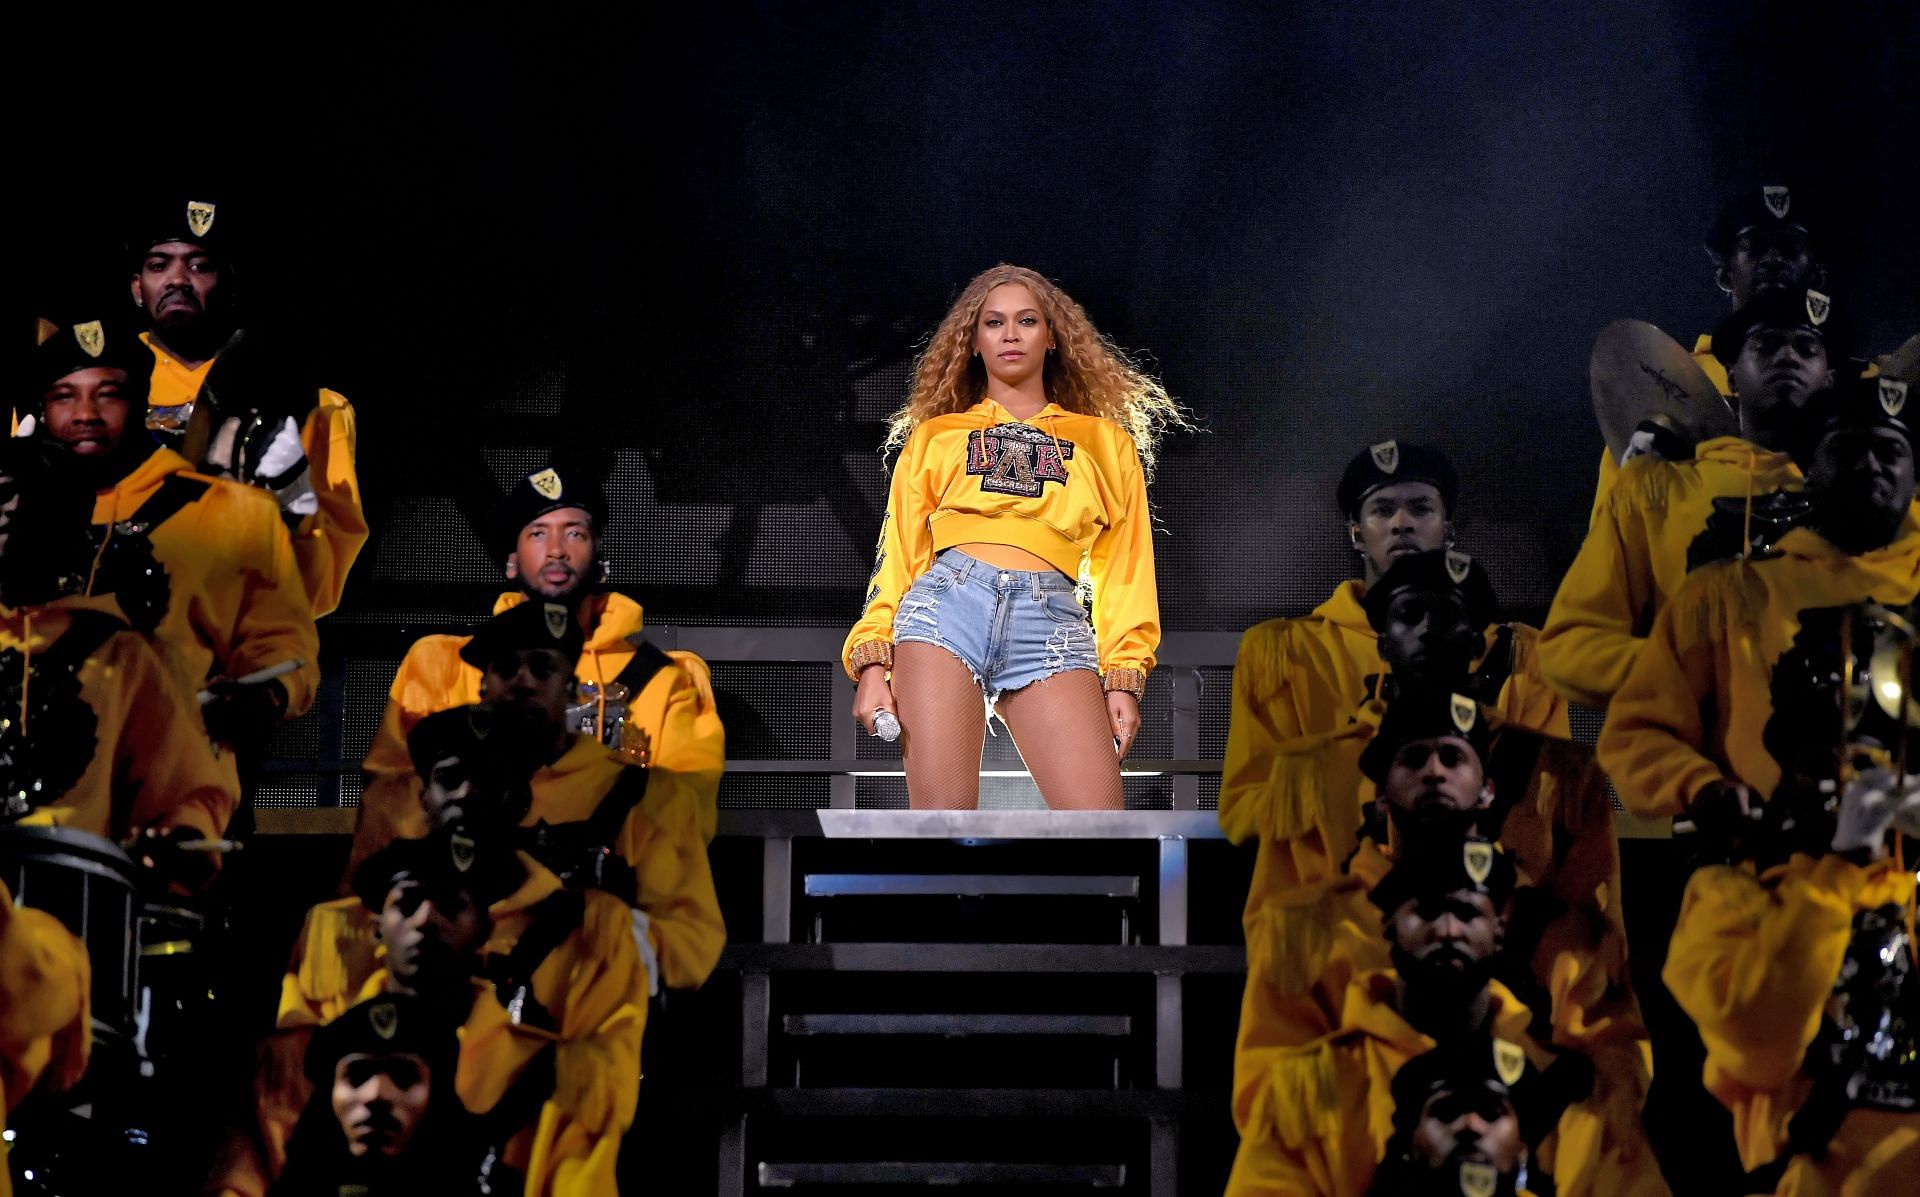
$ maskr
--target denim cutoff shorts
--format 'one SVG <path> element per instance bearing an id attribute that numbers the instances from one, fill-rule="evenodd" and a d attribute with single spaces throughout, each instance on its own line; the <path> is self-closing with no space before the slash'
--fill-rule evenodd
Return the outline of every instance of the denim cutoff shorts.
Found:
<path id="1" fill-rule="evenodd" d="M 1098 672 L 1096 638 L 1086 612 L 1077 599 L 1074 581 L 1055 571 L 1002 570 L 951 548 L 937 558 L 929 571 L 912 584 L 896 610 L 892 636 L 896 645 L 915 642 L 937 645 L 958 656 L 982 686 L 989 701 L 1066 670 L 1081 669 Z"/>

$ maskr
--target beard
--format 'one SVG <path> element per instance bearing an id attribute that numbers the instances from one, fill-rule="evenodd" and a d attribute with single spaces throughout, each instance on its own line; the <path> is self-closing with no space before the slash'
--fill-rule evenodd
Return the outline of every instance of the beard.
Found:
<path id="1" fill-rule="evenodd" d="M 1475 959 L 1454 947 L 1437 948 L 1418 960 L 1396 947 L 1391 949 L 1392 963 L 1409 990 L 1410 998 L 1437 1010 L 1460 1011 L 1484 990 L 1494 976 L 1494 957 Z"/>
<path id="2" fill-rule="evenodd" d="M 1441 843 L 1464 839 L 1478 831 L 1478 820 L 1483 812 L 1479 810 L 1462 810 L 1453 806 L 1439 794 L 1425 795 L 1410 808 L 1405 809 L 1389 806 L 1388 811 L 1391 822 L 1398 832 L 1402 843 Z"/>

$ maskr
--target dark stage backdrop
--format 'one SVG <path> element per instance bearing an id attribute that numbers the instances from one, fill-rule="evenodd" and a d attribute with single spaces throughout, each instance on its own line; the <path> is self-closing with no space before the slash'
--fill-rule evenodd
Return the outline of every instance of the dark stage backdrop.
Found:
<path id="1" fill-rule="evenodd" d="M 218 19 L 40 31 L 19 77 L 34 174 L 15 210 L 34 289 L 125 277 L 109 233 L 119 199 L 147 181 L 214 183 L 256 228 L 245 278 L 260 320 L 301 326 L 361 415 L 361 471 L 376 532 L 328 639 L 384 634 L 352 686 L 376 702 L 404 635 L 472 617 L 496 589 L 499 563 L 478 528 L 494 489 L 560 450 L 612 468 L 614 576 L 662 623 L 847 624 L 856 613 L 885 496 L 880 421 L 902 400 L 914 349 L 970 274 L 1005 259 L 1055 276 L 1120 344 L 1144 351 L 1205 429 L 1168 444 L 1155 493 L 1163 618 L 1170 628 L 1227 630 L 1312 607 L 1353 568 L 1330 492 L 1346 457 L 1387 436 L 1429 442 L 1454 454 L 1466 483 L 1459 531 L 1515 612 L 1539 619 L 1584 527 L 1600 450 L 1587 399 L 1586 358 L 1596 330 L 1623 315 L 1649 319 L 1688 341 L 1725 311 L 1699 242 L 1729 187 L 1786 177 L 1826 195 L 1836 300 L 1860 311 L 1880 351 L 1917 327 L 1914 10 L 1902 1 L 1819 6 L 1606 0 L 1591 4 L 1091 5 L 701 4 L 647 16 L 473 8 L 433 21 L 387 9 L 287 17 L 280 27 Z"/>

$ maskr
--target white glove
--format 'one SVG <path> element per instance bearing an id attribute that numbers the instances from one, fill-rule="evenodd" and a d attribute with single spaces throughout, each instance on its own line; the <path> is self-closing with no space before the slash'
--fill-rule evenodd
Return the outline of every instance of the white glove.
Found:
<path id="1" fill-rule="evenodd" d="M 636 908 L 630 908 L 633 935 L 647 973 L 650 996 L 658 995 L 661 987 L 658 956 L 649 935 L 650 919 L 646 912 Z"/>
<path id="2" fill-rule="evenodd" d="M 28 414 L 18 419 L 14 435 L 22 438 L 31 436 L 37 427 L 37 422 L 35 416 Z"/>
<path id="3" fill-rule="evenodd" d="M 1856 776 L 1842 791 L 1831 847 L 1837 853 L 1867 849 L 1877 858 L 1884 855 L 1886 832 L 1898 816 L 1904 824 L 1920 827 L 1920 775 L 1907 775 L 1903 778 L 1883 767 L 1875 767 Z"/>
<path id="4" fill-rule="evenodd" d="M 293 419 L 288 416 L 252 470 L 253 477 L 263 479 L 277 479 L 286 474 L 304 460 L 304 450 L 299 439 L 299 430 Z"/>
<path id="5" fill-rule="evenodd" d="M 1661 456 L 1655 447 L 1655 435 L 1652 430 L 1642 429 L 1634 432 L 1631 436 L 1628 445 L 1621 455 L 1620 463 L 1623 467 L 1629 462 L 1638 457 L 1645 456 L 1660 460 Z"/>

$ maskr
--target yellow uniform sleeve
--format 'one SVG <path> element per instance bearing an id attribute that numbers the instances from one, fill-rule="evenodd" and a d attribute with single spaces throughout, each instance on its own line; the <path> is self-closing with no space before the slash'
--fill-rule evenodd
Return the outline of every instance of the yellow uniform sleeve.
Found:
<path id="1" fill-rule="evenodd" d="M 340 394 L 322 388 L 315 408 L 307 417 L 300 432 L 318 510 L 302 518 L 293 536 L 293 551 L 316 619 L 337 609 L 350 568 L 370 536 L 364 514 L 356 472 L 357 424 L 352 405 Z"/>
<path id="2" fill-rule="evenodd" d="M 1814 861 L 1798 857 L 1771 888 L 1744 870 L 1723 866 L 1699 869 L 1689 882 L 1662 976 L 1680 1006 L 1694 1022 L 1708 1051 L 1708 1081 L 1722 1099 L 1726 1081 L 1751 1090 L 1778 1090 L 1796 1077 L 1839 973 L 1849 940 L 1857 895 L 1866 880 L 1866 871 L 1834 855 Z"/>
<path id="3" fill-rule="evenodd" d="M 1098 659 L 1101 672 L 1111 687 L 1117 673 L 1122 680 L 1136 673 L 1140 682 L 1152 670 L 1161 634 L 1152 541 L 1152 521 L 1142 467 L 1131 439 L 1120 437 L 1116 492 L 1106 495 L 1107 525 L 1096 535 L 1087 558 L 1093 587 L 1093 621 L 1098 641 Z"/>
<path id="4" fill-rule="evenodd" d="M 717 829 L 717 794 L 725 763 L 725 733 L 706 662 L 691 652 L 675 651 L 668 654 L 681 669 L 671 673 L 659 738 L 652 748 L 653 769 L 671 776 L 691 805 L 704 840 L 711 841 Z M 650 781 L 648 802 L 652 802 L 652 786 Z"/>
<path id="5" fill-rule="evenodd" d="M 556 1197 L 618 1197 L 615 1168 L 621 1138 L 634 1120 L 640 1079 L 640 1051 L 645 1022 L 647 982 L 624 907 L 616 901 L 589 901 L 582 925 L 565 950 L 535 973 L 536 991 L 547 991 L 550 984 L 541 975 L 564 970 L 562 1003 L 548 1003 L 558 1022 L 554 1094 L 543 1106 L 526 1149 L 526 1194 Z M 509 1159 L 518 1154 L 518 1144 L 509 1147 Z"/>
<path id="6" fill-rule="evenodd" d="M 363 764 L 365 783 L 357 810 L 355 830 L 345 876 L 348 880 L 361 862 L 395 839 L 425 835 L 426 827 L 418 796 L 419 783 L 405 742 L 413 727 L 428 715 L 466 701 L 460 691 L 459 637 L 430 636 L 414 642 L 398 667 L 383 714 Z"/>
<path id="7" fill-rule="evenodd" d="M 229 676 L 234 678 L 293 658 L 303 662 L 302 667 L 278 679 L 288 692 L 287 719 L 300 715 L 311 706 L 319 680 L 319 645 L 312 610 L 293 555 L 290 539 L 276 508 L 263 491 L 246 494 L 246 519 L 254 524 L 252 566 L 241 579 L 242 590 L 226 652 L 219 655 Z"/>
<path id="8" fill-rule="evenodd" d="M 1539 648 L 1540 632 L 1526 624 L 1516 622 L 1506 625 L 1513 633 L 1511 671 L 1497 698 L 1496 709 L 1504 722 L 1563 738 L 1569 735 L 1567 700 L 1549 684 L 1541 671 Z M 1490 638 L 1497 630 L 1489 629 Z"/>
<path id="9" fill-rule="evenodd" d="M 8 1112 L 17 1106 L 45 1075 L 50 1085 L 63 1089 L 77 1082 L 85 1070 L 91 1047 L 90 966 L 84 945 L 57 920 L 44 912 L 16 906 L 8 886 L 0 881 L 0 1095 Z"/>
<path id="10" fill-rule="evenodd" d="M 1260 804 L 1271 801 L 1270 781 L 1282 745 L 1299 737 L 1301 729 L 1286 696 L 1290 684 L 1286 626 L 1276 620 L 1251 627 L 1242 637 L 1233 671 L 1230 723 L 1218 799 L 1218 820 L 1230 841 L 1241 844 L 1255 837 L 1261 820 Z"/>
<path id="11" fill-rule="evenodd" d="M 630 814 L 620 834 L 619 853 L 634 866 L 638 879 L 637 907 L 647 914 L 661 973 L 660 982 L 667 987 L 689 989 L 701 986 L 716 966 L 726 938 L 704 838 L 684 825 L 663 825 L 650 816 L 643 806 Z"/>
<path id="12" fill-rule="evenodd" d="M 1598 504 L 1584 543 L 1557 591 L 1538 645 L 1543 676 L 1564 696 L 1589 705 L 1605 707 L 1625 681 L 1641 648 L 1656 593 L 1645 523 L 1617 488 Z"/>
<path id="13" fill-rule="evenodd" d="M 1611 703 L 1597 749 L 1601 765 L 1614 784 L 1624 807 L 1643 818 L 1676 816 L 1703 787 L 1724 777 L 1721 766 L 1704 754 L 1707 732 L 1703 706 L 1713 698 L 1726 673 L 1718 654 L 1737 637 L 1745 641 L 1746 629 L 1728 626 L 1714 589 L 1723 576 L 1737 586 L 1740 580 L 1726 571 L 1738 566 L 1716 566 L 1695 574 L 1660 612 L 1631 672 Z"/>
<path id="14" fill-rule="evenodd" d="M 1603 445 L 1593 505 L 1590 514 L 1590 523 L 1596 518 L 1621 470 L 1621 466 L 1607 447 Z"/>
<path id="15" fill-rule="evenodd" d="M 869 583 L 861 618 L 853 628 L 843 648 L 843 664 L 851 678 L 859 679 L 853 660 L 854 651 L 869 643 L 892 644 L 894 618 L 899 602 L 913 582 L 928 570 L 933 560 L 933 541 L 930 520 L 938 499 L 932 488 L 934 477 L 923 469 L 921 446 L 924 440 L 917 432 L 909 438 L 895 467 L 874 568 Z"/>
<path id="16" fill-rule="evenodd" d="M 116 782 L 133 794 L 127 830 L 192 828 L 210 839 L 223 834 L 237 804 L 238 794 L 229 787 L 200 723 L 192 716 L 193 704 L 144 640 L 133 634 L 114 635 L 104 648 L 106 671 L 124 707 L 123 731 L 114 747 Z"/>

